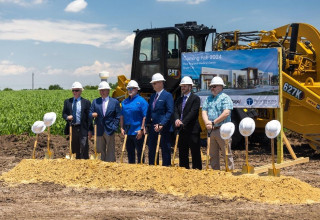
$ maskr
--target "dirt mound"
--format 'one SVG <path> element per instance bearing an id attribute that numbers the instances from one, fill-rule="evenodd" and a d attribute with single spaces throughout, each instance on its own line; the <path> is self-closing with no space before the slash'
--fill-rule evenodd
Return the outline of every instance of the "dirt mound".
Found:
<path id="1" fill-rule="evenodd" d="M 229 199 L 240 198 L 257 202 L 287 204 L 296 204 L 320 202 L 320 189 L 314 188 L 308 184 L 294 178 L 281 176 L 280 178 L 252 175 L 245 175 L 237 176 L 229 173 L 210 170 L 206 171 L 190 170 L 182 168 L 163 167 L 159 166 L 135 165 L 113 163 L 91 160 L 68 160 L 64 159 L 48 160 L 36 160 L 24 159 L 15 168 L 8 172 L 3 174 L 0 178 L 9 183 L 29 183 L 50 182 L 67 186 L 78 187 L 99 188 L 109 190 L 118 190 L 141 191 L 154 190 L 160 193 L 191 197 L 199 195 Z"/>

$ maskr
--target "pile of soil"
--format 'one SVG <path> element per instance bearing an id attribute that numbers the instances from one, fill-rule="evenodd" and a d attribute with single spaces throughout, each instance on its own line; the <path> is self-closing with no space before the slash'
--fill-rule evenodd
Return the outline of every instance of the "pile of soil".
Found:
<path id="1" fill-rule="evenodd" d="M 285 204 L 296 204 L 320 202 L 320 190 L 292 177 L 262 177 L 255 175 L 244 175 L 236 176 L 231 173 L 210 170 L 206 171 L 192 170 L 176 167 L 168 167 L 141 165 L 135 165 L 115 163 L 108 163 L 97 160 L 69 160 L 65 159 L 47 160 L 40 160 L 24 159 L 13 169 L 7 173 L 3 174 L 0 179 L 10 183 L 40 183 L 51 182 L 57 184 L 74 187 L 102 188 L 108 190 L 142 191 L 153 190 L 160 193 L 182 196 L 201 196 L 219 197 L 225 199 L 243 198 L 250 201 Z"/>
<path id="2" fill-rule="evenodd" d="M 0 179 L 0 219 L 40 219 L 77 219 L 81 218 L 92 219 L 210 219 L 214 218 L 223 219 L 319 219 L 320 203 L 308 203 L 304 196 L 311 198 L 307 192 L 300 194 L 301 200 L 308 204 L 290 204 L 257 202 L 250 198 L 250 188 L 247 188 L 249 196 L 234 195 L 229 198 L 222 193 L 218 195 L 209 195 L 209 191 L 215 191 L 215 184 L 208 189 L 204 189 L 202 194 L 192 196 L 188 184 L 193 184 L 198 180 L 185 178 L 186 183 L 179 179 L 173 183 L 160 182 L 163 186 L 157 192 L 155 187 L 150 187 L 146 190 L 133 190 L 128 188 L 129 182 L 137 182 L 136 188 L 144 186 L 144 181 L 150 181 L 144 177 L 136 181 L 128 179 L 132 175 L 123 176 L 126 180 L 122 188 L 113 187 L 108 185 L 92 188 L 85 186 L 68 185 L 64 183 L 54 183 L 49 180 L 35 183 L 11 185 Z M 284 187 L 280 187 L 275 183 L 274 195 L 295 192 L 297 184 L 303 191 L 305 185 L 295 179 L 298 179 L 316 188 L 320 188 L 320 155 L 310 148 L 301 135 L 292 134 L 288 136 L 297 157 L 310 157 L 310 162 L 281 169 L 281 177 L 276 180 L 283 181 Z M 19 135 L 6 135 L 0 136 L 0 175 L 4 174 L 14 168 L 19 167 L 26 161 L 37 163 L 49 162 L 56 163 L 60 160 L 43 160 L 47 145 L 47 136 L 44 132 L 39 137 L 38 145 L 36 151 L 36 160 L 30 160 L 32 153 L 35 137 L 27 134 Z M 221 179 L 220 183 L 213 179 L 205 183 L 201 181 L 202 176 L 196 176 L 203 185 L 215 183 L 237 188 L 246 188 L 247 185 L 233 186 L 233 179 L 229 179 L 229 174 L 210 171 L 196 171 L 173 168 L 167 168 L 150 166 L 143 166 L 151 170 L 144 170 L 152 181 L 157 180 L 159 170 L 169 169 L 172 174 L 183 173 L 182 177 L 199 172 L 209 180 L 209 176 Z M 255 167 L 271 163 L 270 150 L 270 143 L 256 143 L 250 140 L 249 151 L 249 164 Z M 54 152 L 54 158 L 64 158 L 69 151 L 69 144 L 67 137 L 51 135 L 50 147 Z M 109 178 L 118 175 L 117 171 L 122 173 L 128 165 L 116 163 L 103 168 L 98 164 L 99 169 L 105 170 L 100 179 Z M 245 162 L 245 152 L 243 147 L 232 151 L 236 169 L 241 169 Z M 264 180 L 267 185 L 257 194 L 271 196 L 266 194 L 267 190 L 273 186 L 266 175 L 263 174 L 257 178 Z M 120 158 L 123 139 L 120 135 L 116 134 L 116 154 L 118 163 Z M 284 147 L 284 160 L 293 159 Z M 89 174 L 89 170 L 86 164 L 79 172 Z M 135 169 L 135 165 L 130 165 L 130 173 L 136 176 Z M 161 193 L 161 189 L 175 189 L 168 193 Z M 243 178 L 246 176 L 233 174 L 231 178 Z M 78 176 L 71 181 L 75 183 L 84 177 Z M 71 175 L 67 166 L 63 175 Z M 235 192 L 224 189 L 219 190 L 231 194 Z M 93 143 L 90 141 L 90 151 L 93 152 Z M 54 172 L 55 169 L 50 167 L 46 172 Z M 206 147 L 201 147 L 202 152 L 206 154 Z M 75 160 L 73 164 L 83 163 L 79 160 Z M 181 188 L 179 184 L 183 187 L 180 191 L 176 190 L 177 186 Z M 127 156 L 125 151 L 124 159 L 126 163 Z M 294 177 L 295 182 L 289 182 L 293 180 L 289 176 Z M 222 156 L 220 164 L 224 164 Z M 86 160 L 85 164 L 93 163 Z M 110 177 L 106 172 L 113 173 Z M 43 164 L 42 169 L 48 166 Z M 309 188 L 312 193 L 314 188 Z M 94 183 L 93 178 L 89 182 Z M 184 186 L 186 192 L 182 191 Z M 106 165 L 110 163 L 101 163 Z"/>

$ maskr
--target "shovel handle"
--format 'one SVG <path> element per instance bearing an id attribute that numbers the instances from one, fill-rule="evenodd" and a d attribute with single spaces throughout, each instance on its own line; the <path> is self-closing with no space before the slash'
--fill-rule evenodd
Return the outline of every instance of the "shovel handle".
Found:
<path id="1" fill-rule="evenodd" d="M 210 147 L 210 136 L 208 136 L 207 141 L 207 148 L 206 163 L 206 170 L 208 170 L 209 166 L 209 161 Z"/>
<path id="2" fill-rule="evenodd" d="M 147 132 L 145 135 L 143 146 L 143 147 L 141 155 L 141 162 L 139 163 L 143 164 L 143 161 L 144 153 L 146 145 L 148 134 Z"/>
<path id="3" fill-rule="evenodd" d="M 179 129 L 177 134 L 176 137 L 175 143 L 173 156 L 172 161 L 172 166 L 176 165 L 174 163 L 176 154 L 177 148 L 179 137 L 179 130 L 181 129 Z"/>
<path id="4" fill-rule="evenodd" d="M 158 135 L 158 139 L 157 142 L 156 151 L 154 164 L 156 167 L 157 163 L 157 159 L 159 151 L 160 142 L 161 138 L 161 134 L 159 131 Z"/>
<path id="5" fill-rule="evenodd" d="M 71 159 L 72 151 L 72 122 L 70 119 L 69 124 L 69 145 L 70 157 Z"/>
<path id="6" fill-rule="evenodd" d="M 227 138 L 225 141 L 225 166 L 226 172 L 229 172 L 230 171 L 228 165 L 228 154 L 229 142 L 228 144 L 229 140 Z"/>
<path id="7" fill-rule="evenodd" d="M 125 134 L 124 140 L 122 148 L 121 159 L 120 157 L 120 162 L 123 163 L 123 156 L 126 144 L 127 138 L 127 134 Z"/>
<path id="8" fill-rule="evenodd" d="M 36 140 L 35 141 L 33 150 L 32 159 L 35 159 L 35 152 L 38 140 L 38 133 L 36 136 Z"/>

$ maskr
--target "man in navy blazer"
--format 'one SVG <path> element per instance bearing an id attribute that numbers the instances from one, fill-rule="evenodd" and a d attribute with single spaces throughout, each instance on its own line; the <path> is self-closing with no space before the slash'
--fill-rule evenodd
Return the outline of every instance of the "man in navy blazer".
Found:
<path id="1" fill-rule="evenodd" d="M 109 97 L 110 87 L 106 81 L 102 81 L 99 85 L 98 89 L 100 93 L 101 97 L 94 100 L 91 105 L 89 116 L 92 120 L 92 117 L 95 118 L 97 126 L 97 152 L 101 154 L 101 160 L 109 162 L 116 162 L 115 151 L 115 137 L 114 132 L 118 129 L 120 118 L 121 111 L 119 102 L 116 99 Z"/>
<path id="2" fill-rule="evenodd" d="M 73 136 L 72 134 L 72 153 L 76 153 L 76 159 L 89 159 L 88 149 L 89 150 L 88 140 L 88 136 L 91 137 L 92 123 L 88 116 L 90 108 L 91 103 L 89 100 L 85 99 L 81 96 L 83 89 L 82 85 L 78 82 L 73 82 L 72 89 L 73 97 L 65 100 L 62 114 L 63 118 L 67 121 L 64 132 L 65 135 L 69 135 L 69 127 L 71 122 Z"/>
<path id="3" fill-rule="evenodd" d="M 170 138 L 171 118 L 173 114 L 174 110 L 174 103 L 173 99 L 172 94 L 164 90 L 164 84 L 165 78 L 159 73 L 155 73 L 152 77 L 151 83 L 156 93 L 152 94 L 150 98 L 149 103 L 146 119 L 147 124 L 151 125 L 149 128 L 149 143 L 148 145 L 149 149 L 149 153 L 148 157 L 150 166 L 155 164 L 155 156 L 157 142 L 159 131 L 161 135 L 161 139 L 160 144 L 162 155 L 162 166 L 169 166 L 171 163 L 171 145 Z M 157 165 L 159 162 L 159 156 L 157 159 Z"/>

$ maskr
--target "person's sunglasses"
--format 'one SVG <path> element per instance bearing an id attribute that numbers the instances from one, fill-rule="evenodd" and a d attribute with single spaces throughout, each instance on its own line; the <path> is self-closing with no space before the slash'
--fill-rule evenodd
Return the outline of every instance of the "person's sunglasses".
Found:
<path id="1" fill-rule="evenodd" d="M 128 91 L 131 91 L 135 88 L 127 88 Z"/>
<path id="2" fill-rule="evenodd" d="M 79 92 L 81 90 L 72 90 L 72 92 Z"/>
<path id="3" fill-rule="evenodd" d="M 210 86 L 210 89 L 212 89 L 216 88 L 216 85 L 212 86 Z"/>

